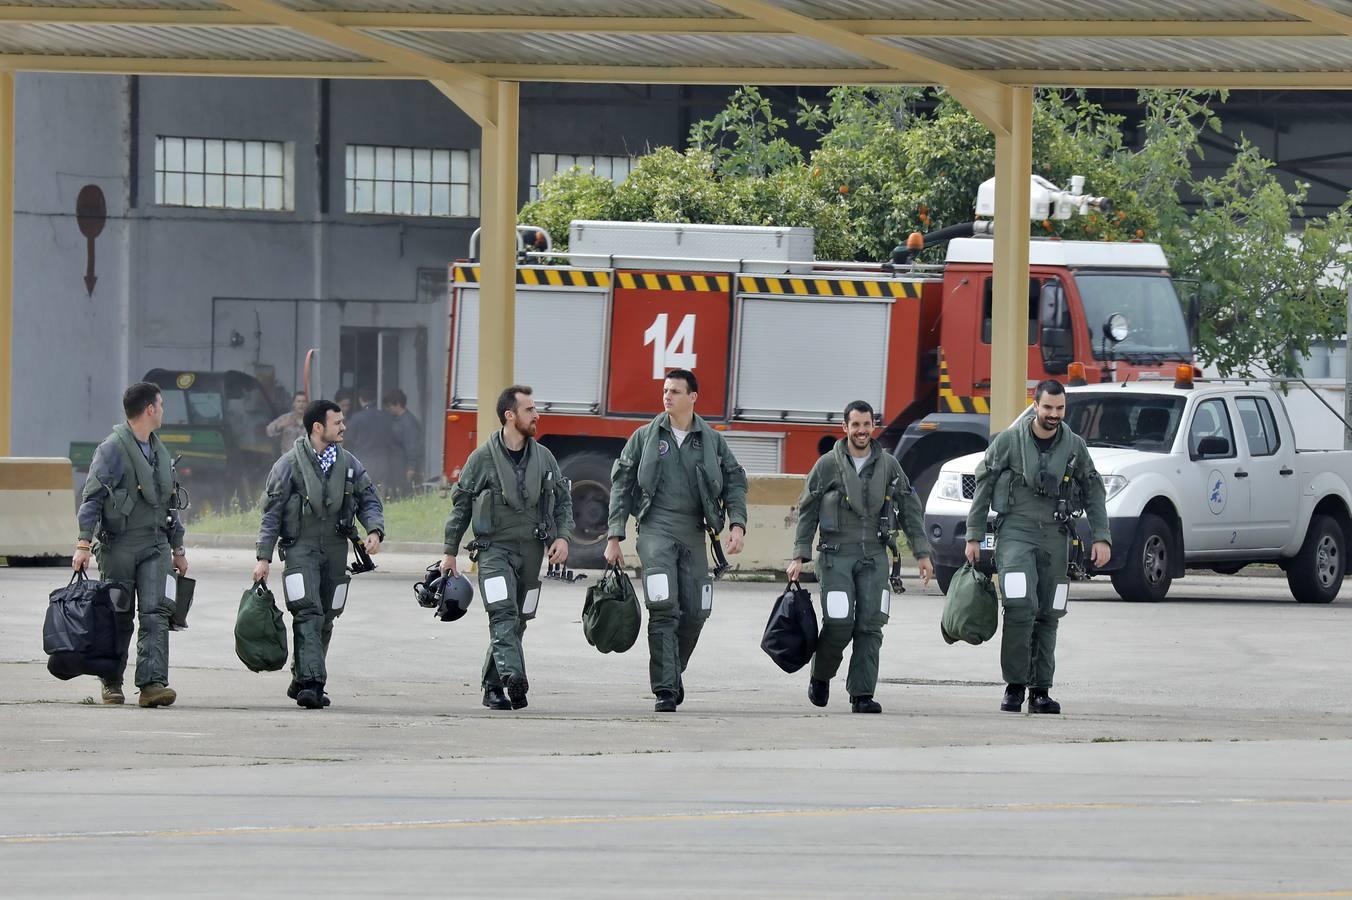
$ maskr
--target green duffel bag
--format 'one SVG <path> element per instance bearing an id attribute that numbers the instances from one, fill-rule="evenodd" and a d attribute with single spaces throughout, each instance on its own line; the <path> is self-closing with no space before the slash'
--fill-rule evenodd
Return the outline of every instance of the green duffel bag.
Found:
<path id="1" fill-rule="evenodd" d="M 584 635 L 589 643 L 603 653 L 627 651 L 635 642 L 639 633 L 642 619 L 641 604 L 628 576 L 616 565 L 607 570 L 598 583 L 588 588 L 581 616 Z"/>
<path id="2" fill-rule="evenodd" d="M 976 645 L 991 639 L 997 631 L 999 622 L 999 603 L 994 581 L 967 563 L 953 575 L 949 585 L 941 618 L 941 634 L 947 643 L 952 644 L 960 640 Z"/>
<path id="3" fill-rule="evenodd" d="M 234 633 L 236 655 L 250 670 L 256 672 L 281 670 L 286 664 L 288 657 L 288 645 L 286 629 L 281 611 L 277 608 L 274 596 L 264 582 L 259 582 L 243 592 L 238 610 Z"/>

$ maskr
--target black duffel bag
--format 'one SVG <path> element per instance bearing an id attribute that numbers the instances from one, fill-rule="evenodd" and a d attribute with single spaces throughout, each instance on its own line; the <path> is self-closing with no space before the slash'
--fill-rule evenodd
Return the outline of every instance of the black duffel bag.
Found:
<path id="1" fill-rule="evenodd" d="M 776 599 L 765 628 L 760 648 L 783 670 L 790 673 L 796 672 L 809 662 L 815 653 L 818 637 L 818 622 L 809 592 L 801 588 L 796 580 L 789 582 L 784 592 Z"/>
<path id="2" fill-rule="evenodd" d="M 61 680 L 68 680 L 84 674 L 116 679 L 119 667 L 118 628 L 115 613 L 122 604 L 130 604 L 131 596 L 120 584 L 90 580 L 83 569 L 74 574 L 69 584 L 52 592 L 43 627 L 43 645 L 48 657 L 47 666 L 50 673 Z"/>
<path id="3" fill-rule="evenodd" d="M 624 653 L 633 646 L 641 629 L 642 615 L 640 602 L 629 578 L 618 566 L 611 565 L 598 583 L 588 588 L 581 616 L 584 636 L 589 643 L 603 653 Z"/>

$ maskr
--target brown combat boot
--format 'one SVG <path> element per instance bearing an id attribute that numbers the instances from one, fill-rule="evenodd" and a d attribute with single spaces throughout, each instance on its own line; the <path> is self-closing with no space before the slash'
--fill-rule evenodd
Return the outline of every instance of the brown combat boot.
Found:
<path id="1" fill-rule="evenodd" d="M 176 699 L 176 692 L 164 684 L 156 683 L 149 683 L 141 687 L 138 703 L 142 707 L 151 708 L 172 705 Z"/>
<path id="2" fill-rule="evenodd" d="M 108 680 L 102 680 L 101 700 L 103 704 L 110 705 L 122 705 L 125 701 L 125 697 L 121 683 Z"/>

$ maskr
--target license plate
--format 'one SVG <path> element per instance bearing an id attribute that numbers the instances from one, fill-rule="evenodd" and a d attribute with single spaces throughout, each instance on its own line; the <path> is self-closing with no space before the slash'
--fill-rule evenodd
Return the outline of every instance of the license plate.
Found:
<path id="1" fill-rule="evenodd" d="M 996 539 L 995 535 L 992 533 L 987 533 L 984 537 L 980 545 L 980 549 L 993 551 L 995 549 Z"/>

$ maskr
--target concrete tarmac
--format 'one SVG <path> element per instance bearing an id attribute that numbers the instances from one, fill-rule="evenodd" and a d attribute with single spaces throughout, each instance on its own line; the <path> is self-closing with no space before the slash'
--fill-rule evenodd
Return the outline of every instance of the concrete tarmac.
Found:
<path id="1" fill-rule="evenodd" d="M 189 630 L 171 635 L 171 680 L 180 700 L 167 710 L 99 706 L 96 678 L 59 682 L 46 673 L 40 635 L 47 594 L 69 576 L 56 569 L 0 569 L 0 897 L 739 897 L 1352 896 L 1352 709 L 1352 587 L 1328 607 L 1294 604 L 1282 578 L 1188 576 L 1162 605 L 1122 604 L 1103 580 L 1073 587 L 1071 613 L 1061 623 L 1056 696 L 1066 709 L 1060 717 L 999 713 L 998 644 L 946 646 L 937 632 L 942 596 L 911 579 L 884 634 L 880 716 L 851 715 L 841 673 L 825 711 L 806 702 L 807 673 L 782 674 L 756 646 L 777 585 L 723 583 L 686 678 L 687 700 L 676 714 L 653 713 L 643 638 L 628 654 L 602 656 L 584 642 L 578 618 L 588 581 L 545 584 L 540 616 L 526 630 L 530 707 L 495 713 L 480 706 L 479 674 L 488 634 L 481 605 L 457 623 L 441 623 L 414 603 L 411 586 L 431 558 L 382 554 L 379 571 L 357 577 L 330 650 L 330 709 L 306 712 L 286 698 L 287 673 L 250 674 L 234 656 L 231 627 L 252 563 L 246 551 L 192 550 L 190 560 L 198 585 Z"/>

